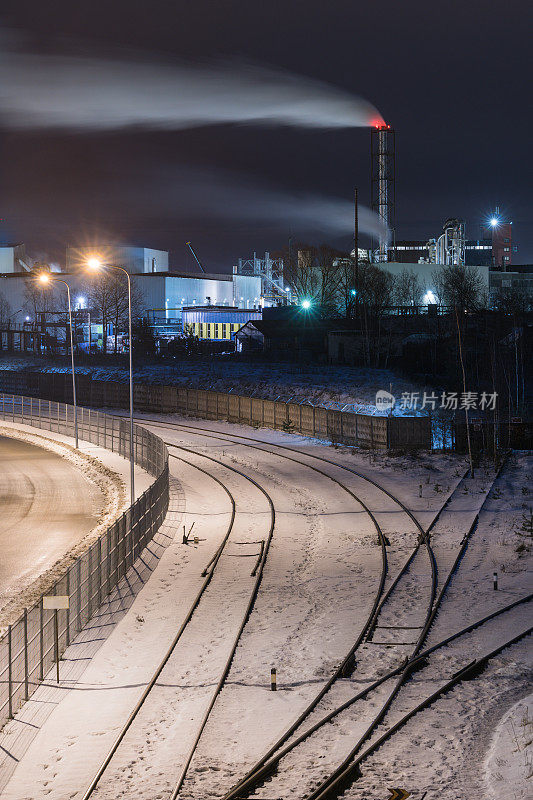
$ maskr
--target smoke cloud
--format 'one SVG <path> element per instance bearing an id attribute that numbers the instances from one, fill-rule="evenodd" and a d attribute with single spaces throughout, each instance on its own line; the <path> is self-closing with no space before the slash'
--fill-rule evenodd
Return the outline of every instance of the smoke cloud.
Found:
<path id="1" fill-rule="evenodd" d="M 148 61 L 138 54 L 115 58 L 94 56 L 32 53 L 4 33 L 0 58 L 0 125 L 15 129 L 55 129 L 73 131 L 110 131 L 132 127 L 168 130 L 227 123 L 296 126 L 310 128 L 362 127 L 382 122 L 382 116 L 369 102 L 320 81 L 279 70 L 248 64 L 222 63 L 207 65 L 189 65 Z"/>
<path id="2" fill-rule="evenodd" d="M 175 217 L 216 218 L 237 223 L 248 222 L 259 225 L 265 224 L 278 226 L 282 230 L 311 235 L 352 236 L 354 228 L 354 201 L 308 193 L 283 191 L 259 185 L 251 180 L 222 170 L 183 167 L 163 168 L 145 172 L 142 181 L 144 190 L 160 203 L 159 214 L 175 208 Z M 367 207 L 358 205 L 360 233 L 379 238 L 383 234 L 388 237 L 389 232 L 379 216 Z M 129 195 L 133 197 L 134 189 L 132 185 Z"/>

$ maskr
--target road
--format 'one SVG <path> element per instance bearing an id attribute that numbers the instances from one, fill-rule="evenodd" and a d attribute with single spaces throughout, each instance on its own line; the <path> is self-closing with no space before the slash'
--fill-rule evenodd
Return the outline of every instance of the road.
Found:
<path id="1" fill-rule="evenodd" d="M 17 594 L 47 570 L 96 525 L 103 505 L 103 498 L 100 489 L 87 479 L 80 470 L 59 455 L 29 443 L 1 436 L 0 441 L 0 551 L 2 555 L 0 562 L 0 611 Z"/>

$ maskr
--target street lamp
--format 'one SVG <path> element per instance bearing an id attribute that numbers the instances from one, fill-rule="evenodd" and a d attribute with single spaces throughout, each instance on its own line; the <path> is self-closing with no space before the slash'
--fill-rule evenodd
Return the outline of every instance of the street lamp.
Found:
<path id="1" fill-rule="evenodd" d="M 72 324 L 71 299 L 69 285 L 65 280 L 54 277 L 53 282 L 60 282 L 66 285 L 68 302 L 69 322 L 70 339 L 71 361 L 73 396 L 74 416 L 75 438 L 75 446 L 77 450 L 79 446 L 78 435 L 77 405 L 76 396 L 76 384 L 75 379 L 74 356 Z M 43 286 L 49 284 L 51 280 L 49 273 L 41 273 L 39 276 L 39 281 Z"/>
<path id="2" fill-rule="evenodd" d="M 133 426 L 133 381 L 132 358 L 132 323 L 131 300 L 131 283 L 130 276 L 127 270 L 122 267 L 116 265 L 104 264 L 96 257 L 91 257 L 87 262 L 87 267 L 91 270 L 96 272 L 102 268 L 119 270 L 126 275 L 128 288 L 128 312 L 129 346 L 129 383 L 130 427 L 130 496 L 132 506 L 135 500 L 134 477 L 134 449 Z"/>

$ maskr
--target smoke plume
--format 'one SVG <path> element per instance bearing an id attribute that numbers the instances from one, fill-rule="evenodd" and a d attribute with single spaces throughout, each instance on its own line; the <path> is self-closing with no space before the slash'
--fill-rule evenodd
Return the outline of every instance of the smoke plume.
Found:
<path id="1" fill-rule="evenodd" d="M 0 125 L 15 129 L 56 129 L 72 131 L 108 131 L 133 127 L 149 129 L 178 129 L 228 123 L 295 126 L 311 128 L 334 128 L 367 126 L 383 121 L 379 112 L 365 100 L 322 82 L 280 70 L 248 64 L 222 63 L 207 65 L 189 65 L 148 61 L 140 55 L 113 57 L 106 56 L 33 53 L 4 33 L 0 58 Z"/>
<path id="2" fill-rule="evenodd" d="M 291 230 L 297 234 L 340 236 L 353 236 L 354 224 L 354 201 L 311 193 L 285 191 L 262 185 L 247 177 L 217 169 L 195 168 L 175 165 L 171 170 L 167 167 L 149 169 L 142 173 L 142 187 L 153 199 L 150 206 L 153 211 L 154 203 L 159 203 L 158 213 L 163 213 L 173 209 L 177 218 L 216 218 L 239 224 L 245 221 L 258 225 L 264 224 L 278 226 L 280 230 Z M 358 205 L 360 233 L 378 238 L 389 233 L 380 217 L 367 207 Z M 135 184 L 125 194 L 130 197 L 135 197 Z M 127 198 L 122 195 L 122 203 L 128 203 Z"/>

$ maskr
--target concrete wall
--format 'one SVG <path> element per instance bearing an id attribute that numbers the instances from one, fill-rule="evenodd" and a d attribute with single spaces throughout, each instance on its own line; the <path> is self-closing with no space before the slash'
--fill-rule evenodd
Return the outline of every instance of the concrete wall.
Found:
<path id="1" fill-rule="evenodd" d="M 6 274 L 19 273 L 24 271 L 24 268 L 18 263 L 18 259 L 25 259 L 25 247 L 22 243 L 17 245 L 0 246 L 0 274 Z"/>

